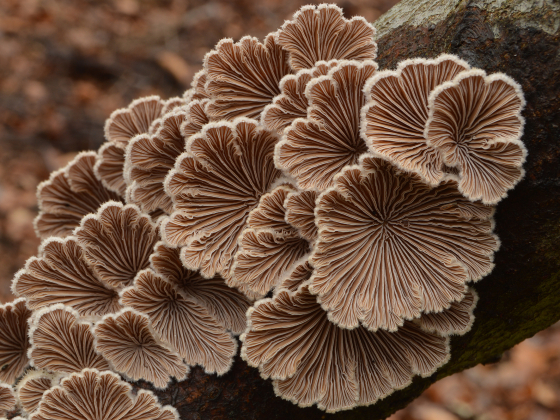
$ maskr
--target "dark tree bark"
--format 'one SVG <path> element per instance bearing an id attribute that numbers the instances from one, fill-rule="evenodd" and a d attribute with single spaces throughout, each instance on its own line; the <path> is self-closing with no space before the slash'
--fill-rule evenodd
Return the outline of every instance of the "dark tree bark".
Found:
<path id="1" fill-rule="evenodd" d="M 318 419 L 382 419 L 411 402 L 435 381 L 478 364 L 496 362 L 504 351 L 560 319 L 560 22 L 560 3 L 553 0 L 480 0 L 476 1 L 446 0 L 404 0 L 377 21 L 380 69 L 394 69 L 399 61 L 415 57 L 435 57 L 442 53 L 451 53 L 488 72 L 504 72 L 522 85 L 528 103 L 523 114 L 526 119 L 524 141 L 529 151 L 525 179 L 499 204 L 496 216 L 496 231 L 503 243 L 495 258 L 496 267 L 493 273 L 474 286 L 481 298 L 475 311 L 476 320 L 469 334 L 451 339 L 452 355 L 451 361 L 429 378 L 416 378 L 410 386 L 373 405 L 331 415 L 314 408 L 301 408 L 274 396 L 270 381 L 263 381 L 256 370 L 237 359 L 231 372 L 221 377 L 205 375 L 200 368 L 195 368 L 187 381 L 173 384 L 165 391 L 156 392 L 163 404 L 172 404 L 179 410 L 182 420 L 259 419 L 313 420 Z"/>

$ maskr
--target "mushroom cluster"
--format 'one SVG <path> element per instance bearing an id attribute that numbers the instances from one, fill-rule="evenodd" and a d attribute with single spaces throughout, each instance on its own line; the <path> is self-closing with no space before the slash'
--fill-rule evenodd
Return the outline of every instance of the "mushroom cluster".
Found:
<path id="1" fill-rule="evenodd" d="M 106 141 L 97 152 L 84 152 L 38 187 L 40 213 L 34 226 L 43 242 L 38 253 L 16 274 L 12 289 L 18 300 L 0 307 L 1 411 L 17 406 L 31 420 L 70 418 L 178 420 L 175 409 L 161 406 L 148 390 L 133 394 L 127 381 L 146 380 L 163 389 L 173 377 L 181 381 L 196 364 L 209 374 L 228 373 L 237 352 L 266 379 L 271 378 L 277 395 L 303 407 L 315 404 L 330 413 L 372 403 L 408 385 L 415 375 L 429 376 L 450 358 L 449 336 L 469 331 L 478 295 L 470 285 L 490 274 L 500 241 L 494 233 L 494 207 L 522 177 L 526 150 L 522 142 L 524 97 L 519 86 L 505 74 L 487 74 L 452 55 L 403 61 L 394 71 L 378 71 L 374 27 L 361 17 L 346 19 L 336 5 L 305 6 L 277 31 L 264 38 L 223 39 L 206 57 L 188 92 L 165 101 L 155 95 L 133 101 L 127 108 L 115 111 L 105 125 Z"/>

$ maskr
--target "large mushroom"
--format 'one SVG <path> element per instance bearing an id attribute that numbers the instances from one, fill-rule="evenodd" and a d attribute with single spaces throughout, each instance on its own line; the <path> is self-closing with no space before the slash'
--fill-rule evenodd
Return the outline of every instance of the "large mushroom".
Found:
<path id="1" fill-rule="evenodd" d="M 322 193 L 317 201 L 316 218 L 319 234 L 310 262 L 315 270 L 310 282 L 310 291 L 317 296 L 323 308 L 329 312 L 329 319 L 344 328 L 354 328 L 361 324 L 373 331 L 382 328 L 393 332 L 406 320 L 419 317 L 421 312 L 439 312 L 464 297 L 467 281 L 478 280 L 488 274 L 493 268 L 493 255 L 499 245 L 498 238 L 493 234 L 492 209 L 479 203 L 472 203 L 461 195 L 454 180 L 443 181 L 438 187 L 431 187 L 416 175 L 401 172 L 390 164 L 377 158 L 365 156 L 360 167 L 348 167 L 337 176 L 333 187 Z"/>

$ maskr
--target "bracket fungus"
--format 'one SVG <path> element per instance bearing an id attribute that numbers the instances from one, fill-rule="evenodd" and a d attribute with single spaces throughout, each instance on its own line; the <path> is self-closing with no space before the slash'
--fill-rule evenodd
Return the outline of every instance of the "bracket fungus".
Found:
<path id="1" fill-rule="evenodd" d="M 258 205 L 259 199 L 280 176 L 280 171 L 274 167 L 273 158 L 274 146 L 277 140 L 276 135 L 260 127 L 255 120 L 239 118 L 231 122 L 210 123 L 203 128 L 201 134 L 191 137 L 187 145 L 187 152 L 179 157 L 174 170 L 170 172 L 165 183 L 166 191 L 174 200 L 174 213 L 162 222 L 161 231 L 163 241 L 171 246 L 182 246 L 182 262 L 188 268 L 194 270 L 200 269 L 203 276 L 212 277 L 219 272 L 226 278 L 230 277 L 231 260 L 237 249 L 237 240 L 245 225 L 249 212 Z"/>
<path id="2" fill-rule="evenodd" d="M 148 317 L 130 308 L 126 308 L 116 314 L 107 315 L 94 326 L 95 347 L 110 363 L 115 370 L 134 380 L 144 379 L 153 383 L 156 388 L 166 388 L 171 376 L 180 381 L 185 379 L 189 371 L 188 366 L 184 364 L 180 356 L 158 339 L 152 328 Z"/>
<path id="3" fill-rule="evenodd" d="M 365 102 L 362 90 L 365 83 L 377 70 L 377 64 L 369 59 L 363 62 L 351 61 L 341 61 L 324 76 L 311 80 L 308 84 L 305 93 L 309 101 L 308 115 L 306 119 L 297 119 L 285 130 L 282 140 L 275 148 L 275 162 L 278 167 L 286 171 L 297 180 L 299 188 L 306 190 L 323 190 L 331 186 L 335 175 L 345 166 L 357 163 L 360 155 L 368 150 L 360 135 L 360 110 Z"/>
<path id="4" fill-rule="evenodd" d="M 435 59 L 413 59 L 400 62 L 396 71 L 383 71 L 371 78 L 364 88 L 368 103 L 363 108 L 361 118 L 362 124 L 361 133 L 371 152 L 388 160 L 401 169 L 417 173 L 427 182 L 432 185 L 437 185 L 444 177 L 443 159 L 439 150 L 428 145 L 424 136 L 425 125 L 428 120 L 428 99 L 431 92 L 438 86 L 452 79 L 460 73 L 471 68 L 466 62 L 453 55 L 442 55 Z"/>
<path id="5" fill-rule="evenodd" d="M 449 359 L 448 339 L 423 331 L 413 323 L 407 322 L 395 332 L 380 331 L 372 332 L 362 327 L 351 330 L 339 328 L 328 320 L 327 315 L 304 284 L 294 293 L 282 289 L 273 299 L 260 300 L 248 313 L 249 326 L 241 338 L 243 342 L 242 356 L 250 365 L 258 367 L 263 378 L 272 378 L 276 394 L 303 407 L 315 404 L 321 409 L 331 412 L 372 404 L 397 389 L 407 386 L 415 374 L 428 376 Z"/>
<path id="6" fill-rule="evenodd" d="M 120 310 L 118 292 L 103 282 L 93 271 L 87 262 L 82 248 L 77 242 L 75 237 L 70 236 L 64 239 L 56 238 L 48 239 L 42 243 L 38 257 L 32 257 L 26 263 L 25 268 L 16 273 L 12 286 L 12 292 L 17 296 L 25 297 L 28 307 L 34 310 L 54 304 L 62 303 L 73 308 L 82 316 L 88 317 L 99 316 Z"/>
<path id="7" fill-rule="evenodd" d="M 0 383 L 0 415 L 5 415 L 9 411 L 15 408 L 16 404 L 16 399 L 15 395 L 11 386 L 7 384 Z"/>
<path id="8" fill-rule="evenodd" d="M 101 181 L 94 175 L 94 167 L 96 159 L 96 152 L 81 152 L 65 167 L 52 173 L 48 180 L 41 183 L 38 188 L 37 195 L 40 212 L 34 222 L 35 229 L 38 237 L 45 239 L 51 236 L 67 236 L 78 226 L 82 217 L 97 210 L 102 203 L 113 200 L 121 200 L 117 194 L 105 188 Z"/>
<path id="9" fill-rule="evenodd" d="M 222 374 L 228 371 L 232 363 L 237 347 L 236 342 L 206 309 L 162 277 L 148 269 L 139 273 L 135 279 L 134 286 L 123 290 L 121 295 L 123 304 L 132 308 L 148 316 L 151 324 L 161 340 L 174 349 L 185 361 L 189 365 L 201 365 L 207 373 L 215 373 Z"/>
<path id="10" fill-rule="evenodd" d="M 0 381 L 11 384 L 20 376 L 28 365 L 29 361 L 27 354 L 29 346 L 28 327 L 28 321 L 33 312 L 26 305 L 25 299 L 20 298 L 8 303 L 0 306 L 0 367 Z"/>
<path id="11" fill-rule="evenodd" d="M 328 61 L 333 59 L 342 60 L 372 60 L 376 58 L 377 46 L 374 40 L 375 28 L 362 17 L 354 17 L 349 20 L 343 17 L 342 9 L 334 4 L 322 4 L 317 6 L 304 6 L 297 12 L 290 21 L 286 21 L 277 34 L 278 43 L 290 53 L 290 65 L 295 70 L 311 68 L 319 61 Z"/>
<path id="12" fill-rule="evenodd" d="M 279 82 L 287 74 L 292 73 L 287 61 L 287 52 L 279 46 L 274 34 L 269 34 L 261 44 L 255 37 L 246 36 L 236 43 L 231 39 L 224 39 L 219 42 L 215 50 L 207 54 L 204 60 L 204 66 L 207 76 L 205 90 L 211 99 L 208 108 L 208 113 L 212 118 L 229 120 L 239 117 L 245 117 L 259 119 L 262 110 L 280 93 Z"/>
<path id="13" fill-rule="evenodd" d="M 24 412 L 29 414 L 35 411 L 38 407 L 44 393 L 51 388 L 57 385 L 62 377 L 61 374 L 50 373 L 44 370 L 30 370 L 24 375 L 18 383 L 16 389 L 17 398 Z"/>
<path id="14" fill-rule="evenodd" d="M 438 187 L 431 187 L 415 175 L 401 172 L 387 162 L 367 156 L 362 159 L 362 167 L 348 167 L 337 176 L 333 187 L 322 193 L 317 201 L 316 218 L 319 234 L 310 262 L 316 269 L 311 279 L 310 291 L 317 295 L 330 320 L 343 328 L 354 328 L 361 324 L 374 331 L 380 328 L 394 331 L 407 320 L 419 317 L 421 312 L 438 312 L 449 307 L 452 302 L 461 300 L 465 294 L 467 281 L 480 279 L 493 269 L 493 255 L 500 243 L 493 233 L 492 210 L 481 204 L 473 203 L 461 195 L 454 180 L 443 181 Z"/>
<path id="15" fill-rule="evenodd" d="M 109 365 L 105 359 L 96 352 L 94 345 L 94 337 L 91 330 L 91 323 L 80 321 L 79 314 L 72 309 L 61 304 L 57 304 L 37 311 L 31 317 L 29 334 L 31 346 L 28 353 L 32 366 L 54 372 L 69 373 L 80 371 L 85 368 L 96 368 L 102 370 L 109 370 Z"/>
<path id="16" fill-rule="evenodd" d="M 178 412 L 172 407 L 168 406 L 161 407 L 156 398 L 150 391 L 140 390 L 136 395 L 132 395 L 132 387 L 112 372 L 100 372 L 95 369 L 85 369 L 80 372 L 74 373 L 62 380 L 60 385 L 53 388 L 45 393 L 38 409 L 31 415 L 30 420 L 50 420 L 54 419 L 67 420 L 179 420 Z"/>
<path id="17" fill-rule="evenodd" d="M 459 168 L 460 174 L 459 191 L 471 200 L 480 200 L 486 204 L 495 204 L 505 197 L 507 191 L 520 181 L 524 174 L 522 167 L 527 154 L 525 146 L 520 139 L 523 132 L 524 120 L 520 113 L 525 104 L 520 86 L 508 76 L 498 73 L 487 76 L 483 70 L 473 69 L 459 75 L 451 81 L 439 86 L 430 94 L 429 103 L 430 112 L 424 133 L 428 144 L 439 149 L 446 164 Z"/>
<path id="18" fill-rule="evenodd" d="M 149 266 L 149 257 L 155 244 L 159 238 L 157 227 L 148 215 L 144 214 L 134 205 L 125 205 L 115 202 L 108 202 L 101 206 L 96 214 L 90 214 L 82 219 L 80 227 L 74 232 L 78 242 L 84 250 L 85 258 L 95 273 L 102 281 L 115 288 L 121 288 L 131 285 L 137 272 Z"/>
<path id="19" fill-rule="evenodd" d="M 473 311 L 478 300 L 478 295 L 471 287 L 467 292 L 462 300 L 457 302 L 453 302 L 447 309 L 437 313 L 431 313 L 423 314 L 416 321 L 422 330 L 435 333 L 443 336 L 456 335 L 462 335 L 469 331 L 474 321 Z"/>
<path id="20" fill-rule="evenodd" d="M 319 195 L 319 193 L 315 191 L 299 191 L 288 194 L 284 203 L 285 209 L 285 219 L 290 225 L 297 229 L 300 235 L 311 243 L 315 241 L 317 237 L 317 227 L 315 223 L 315 215 L 314 213 L 316 201 Z"/>

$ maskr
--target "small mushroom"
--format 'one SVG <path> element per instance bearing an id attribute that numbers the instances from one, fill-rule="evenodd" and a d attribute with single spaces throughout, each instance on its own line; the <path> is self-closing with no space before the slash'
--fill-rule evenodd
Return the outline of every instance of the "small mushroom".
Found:
<path id="1" fill-rule="evenodd" d="M 458 75 L 455 79 L 440 86 L 431 93 L 429 99 L 429 116 L 424 133 L 429 145 L 438 149 L 447 165 L 459 168 L 460 174 L 459 190 L 472 201 L 480 200 L 486 204 L 495 204 L 507 195 L 507 191 L 515 186 L 522 178 L 524 174 L 522 167 L 527 155 L 526 148 L 520 139 L 523 132 L 524 120 L 520 113 L 525 104 L 521 88 L 512 78 L 500 73 L 487 76 L 483 70 L 474 69 Z"/>
<path id="2" fill-rule="evenodd" d="M 83 218 L 80 227 L 74 232 L 79 244 L 84 250 L 85 259 L 99 278 L 106 283 L 115 288 L 121 288 L 131 285 L 137 272 L 148 267 L 150 254 L 159 238 L 157 227 L 148 215 L 144 214 L 134 205 L 125 205 L 115 202 L 109 202 L 101 206 L 96 214 L 89 215 Z"/>
<path id="3" fill-rule="evenodd" d="M 26 414 L 30 414 L 37 409 L 44 393 L 51 388 L 57 385 L 61 378 L 61 374 L 56 374 L 50 373 L 44 370 L 29 370 L 18 383 L 16 390 L 18 400 L 20 403 L 22 408 Z"/>
<path id="4" fill-rule="evenodd" d="M 230 370 L 237 347 L 236 342 L 205 308 L 175 286 L 149 269 L 140 272 L 135 280 L 134 286 L 122 290 L 122 303 L 148 316 L 154 329 L 162 340 L 169 345 L 190 365 L 200 364 L 207 373 L 216 373 L 220 376 Z"/>
<path id="5" fill-rule="evenodd" d="M 336 177 L 335 186 L 324 192 L 317 201 L 316 218 L 319 234 L 310 261 L 315 270 L 310 282 L 310 290 L 329 313 L 329 320 L 344 328 L 354 328 L 361 324 L 372 331 L 380 328 L 395 331 L 405 320 L 419 317 L 421 312 L 439 312 L 464 297 L 467 281 L 481 279 L 493 269 L 493 255 L 499 245 L 498 238 L 492 233 L 493 223 L 489 216 L 493 213 L 480 203 L 472 203 L 461 195 L 454 180 L 443 181 L 438 187 L 431 187 L 416 175 L 401 172 L 387 162 L 367 156 L 362 159 L 362 167 L 348 167 Z M 483 220 L 476 215 L 486 216 Z"/>
<path id="6" fill-rule="evenodd" d="M 309 263 L 308 258 L 304 258 L 296 267 L 287 278 L 284 279 L 276 290 L 278 292 L 285 289 L 291 292 L 295 292 L 302 284 L 309 280 L 313 272 L 313 267 Z"/>
<path id="7" fill-rule="evenodd" d="M 294 293 L 282 289 L 273 298 L 259 301 L 248 313 L 248 329 L 241 337 L 243 344 L 241 356 L 249 365 L 258 367 L 263 378 L 272 378 L 275 392 L 279 396 L 303 407 L 317 404 L 320 409 L 333 412 L 371 404 L 395 391 L 408 385 L 415 374 L 429 376 L 449 359 L 448 339 L 425 332 L 411 322 L 407 322 L 395 332 L 380 331 L 372 332 L 361 327 L 351 330 L 342 329 L 329 322 L 327 315 L 304 284 Z"/>
<path id="8" fill-rule="evenodd" d="M 82 420 L 179 420 L 179 415 L 173 407 L 160 405 L 155 395 L 145 390 L 140 390 L 134 395 L 130 384 L 120 380 L 119 376 L 111 372 L 100 372 L 95 369 L 85 369 L 78 373 L 74 373 L 61 381 L 60 385 L 53 388 L 44 394 L 38 409 L 31 415 L 30 420 L 51 420 L 55 419 Z"/>
<path id="9" fill-rule="evenodd" d="M 239 118 L 230 123 L 223 121 L 206 125 L 199 135 L 192 136 L 187 145 L 187 152 L 179 157 L 174 170 L 169 173 L 165 183 L 166 192 L 173 198 L 175 211 L 171 216 L 163 220 L 161 227 L 163 241 L 171 247 L 182 246 L 182 262 L 188 269 L 200 271 L 204 277 L 211 278 L 218 273 L 229 279 L 232 258 L 237 250 L 237 239 L 244 228 L 249 212 L 257 206 L 261 196 L 267 192 L 282 173 L 274 167 L 273 152 L 277 137 L 272 133 L 260 127 L 255 120 Z"/>
<path id="10" fill-rule="evenodd" d="M 299 191 L 288 194 L 284 204 L 286 210 L 285 213 L 285 218 L 288 223 L 297 229 L 300 235 L 311 243 L 315 241 L 317 237 L 317 227 L 315 224 L 315 216 L 314 212 L 315 208 L 315 203 L 319 195 L 319 193 L 315 191 Z"/>
<path id="11" fill-rule="evenodd" d="M 180 259 L 180 249 L 168 247 L 158 241 L 150 258 L 152 270 L 173 284 L 184 294 L 208 310 L 214 319 L 226 329 L 235 334 L 241 334 L 246 329 L 246 312 L 252 302 L 244 294 L 237 290 L 228 286 L 223 278 L 218 275 L 208 279 L 202 277 L 199 272 L 185 268 Z"/>
<path id="12" fill-rule="evenodd" d="M 153 331 L 148 317 L 130 308 L 126 308 L 117 314 L 106 315 L 101 322 L 97 323 L 94 328 L 95 342 L 96 349 L 109 361 L 114 369 L 135 381 L 142 379 L 152 382 L 156 388 L 165 389 L 172 376 L 180 381 L 186 378 L 189 371 L 188 367 L 183 362 L 180 356 L 159 340 Z"/>
<path id="13" fill-rule="evenodd" d="M 16 398 L 11 386 L 7 384 L 0 383 L 0 415 L 6 415 L 7 412 L 14 409 L 16 405 Z"/>
<path id="14" fill-rule="evenodd" d="M 205 88 L 205 85 L 207 81 L 207 74 L 205 69 L 203 68 L 195 74 L 191 83 L 191 89 L 187 90 L 184 95 L 184 99 L 187 104 L 193 101 L 207 99 L 209 98 Z"/>
<path id="15" fill-rule="evenodd" d="M 231 39 L 223 39 L 217 45 L 215 50 L 207 54 L 204 60 L 204 66 L 207 76 L 205 89 L 211 100 L 208 106 L 208 112 L 211 117 L 217 119 L 233 119 L 237 117 L 245 117 L 258 119 L 265 106 L 271 103 L 273 98 L 280 93 L 279 82 L 285 75 L 291 73 L 287 58 L 287 53 L 276 43 L 275 34 L 269 34 L 261 44 L 255 37 L 246 36 L 236 43 Z"/>
<path id="16" fill-rule="evenodd" d="M 116 193 L 120 196 L 125 196 L 126 190 L 126 183 L 124 179 L 123 169 L 125 164 L 125 148 L 119 144 L 116 144 L 111 142 L 107 142 L 102 145 L 98 151 L 97 160 L 94 169 L 94 173 L 102 182 L 107 189 Z"/>
<path id="17" fill-rule="evenodd" d="M 30 258 L 26 263 L 25 268 L 16 273 L 12 286 L 13 293 L 17 296 L 24 296 L 27 300 L 27 305 L 33 310 L 58 303 L 62 303 L 72 307 L 82 316 L 102 316 L 120 309 L 118 293 L 113 289 L 102 282 L 87 263 L 82 249 L 78 244 L 75 237 L 68 237 L 63 240 L 59 238 L 50 238 L 41 245 L 39 256 Z"/>
<path id="18" fill-rule="evenodd" d="M 262 196 L 257 207 L 250 212 L 247 222 L 247 227 L 255 229 L 272 229 L 279 232 L 293 231 L 295 228 L 285 221 L 286 211 L 284 207 L 284 202 L 290 193 L 295 192 L 295 188 L 290 185 L 280 185 L 270 192 Z"/>
<path id="19" fill-rule="evenodd" d="M 461 72 L 470 68 L 467 63 L 455 56 L 444 54 L 435 59 L 425 59 L 419 58 L 400 62 L 396 71 L 383 71 L 371 78 L 364 87 L 367 103 L 362 110 L 362 135 L 371 152 L 388 160 L 401 169 L 419 174 L 431 185 L 437 185 L 445 175 L 442 156 L 438 150 L 428 145 L 424 136 L 425 125 L 428 119 L 428 99 L 431 92 L 438 86 L 452 79 Z"/>
<path id="20" fill-rule="evenodd" d="M 29 363 L 27 352 L 29 347 L 28 326 L 28 320 L 32 313 L 27 307 L 24 299 L 21 298 L 0 306 L 0 365 L 2 368 L 0 371 L 0 381 L 11 384 L 21 375 Z"/>
<path id="21" fill-rule="evenodd" d="M 474 320 L 473 312 L 478 300 L 476 292 L 471 288 L 465 295 L 461 301 L 453 302 L 449 308 L 437 313 L 430 313 L 424 314 L 415 321 L 424 331 L 432 332 L 443 336 L 456 335 L 461 335 L 465 334 L 470 330 Z"/>
<path id="22" fill-rule="evenodd" d="M 376 58 L 377 46 L 374 40 L 375 28 L 362 17 L 354 17 L 349 20 L 345 19 L 341 8 L 333 4 L 322 4 L 317 6 L 312 5 L 304 6 L 297 12 L 290 21 L 286 21 L 277 35 L 277 42 L 290 53 L 289 63 L 294 70 L 307 69 L 313 68 L 318 61 L 328 61 L 333 59 L 342 60 L 372 60 Z"/>
<path id="23" fill-rule="evenodd" d="M 341 61 L 337 66 L 330 70 L 328 75 L 319 77 L 308 83 L 305 93 L 309 101 L 308 115 L 306 119 L 297 119 L 285 130 L 282 140 L 275 148 L 275 165 L 287 172 L 297 180 L 299 188 L 305 190 L 324 190 L 332 185 L 334 177 L 343 167 L 357 163 L 360 155 L 367 151 L 366 144 L 360 136 L 360 111 L 365 102 L 362 90 L 366 80 L 375 73 L 377 66 L 372 60 L 362 62 L 352 61 Z"/>
<path id="24" fill-rule="evenodd" d="M 119 195 L 105 188 L 103 184 L 96 177 L 93 171 L 96 159 L 96 152 L 81 152 L 65 167 L 52 173 L 48 180 L 41 183 L 38 188 L 37 195 L 40 212 L 34 222 L 35 229 L 38 237 L 45 239 L 52 236 L 66 237 L 78 226 L 82 217 L 95 211 L 103 202 L 121 199 Z"/>
<path id="25" fill-rule="evenodd" d="M 30 329 L 29 334 L 31 347 L 28 352 L 29 357 L 33 366 L 55 372 L 68 373 L 79 371 L 85 368 L 95 368 L 103 370 L 110 369 L 107 361 L 96 352 L 94 345 L 94 337 L 91 330 L 91 323 L 80 321 L 79 314 L 74 310 L 61 304 L 57 304 L 34 312 L 30 322 Z"/>
<path id="26" fill-rule="evenodd" d="M 290 125 L 296 118 L 306 118 L 309 103 L 305 93 L 306 86 L 312 79 L 320 76 L 327 75 L 330 69 L 338 64 L 338 60 L 332 60 L 328 62 L 319 62 L 311 69 L 303 69 L 294 74 L 285 75 L 280 82 L 279 86 L 281 93 L 274 98 L 273 102 L 265 107 L 262 114 L 261 120 L 264 126 L 271 130 L 282 131 Z"/>

